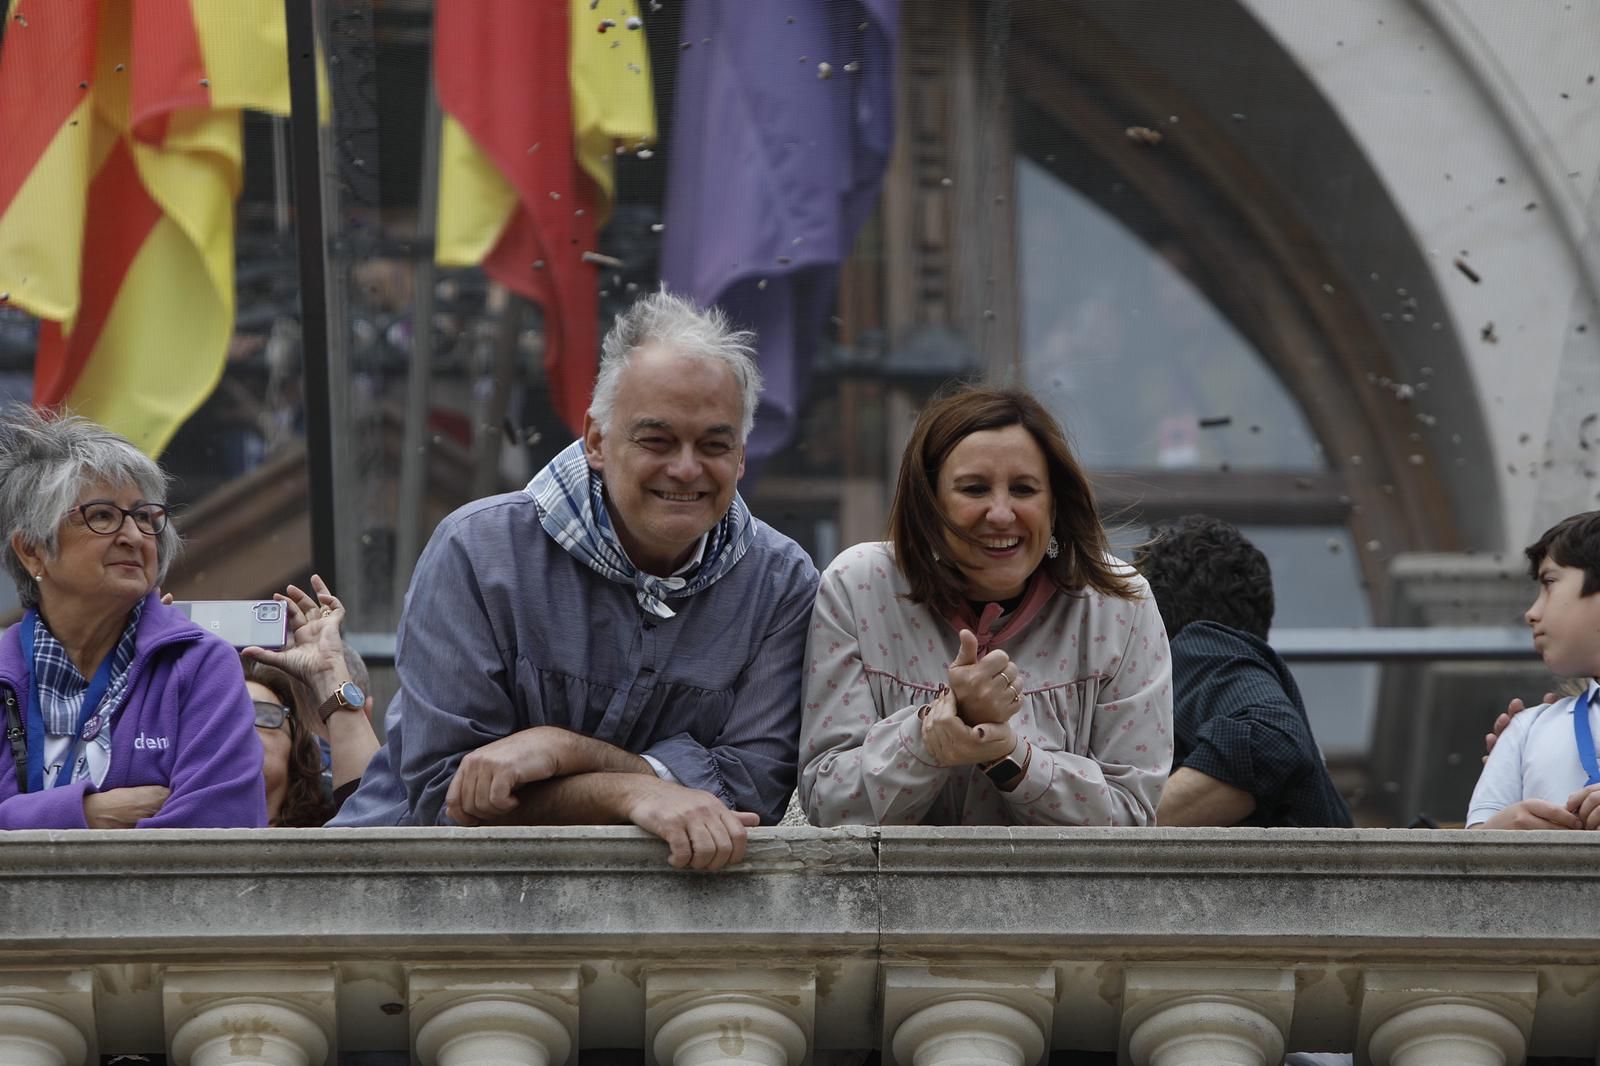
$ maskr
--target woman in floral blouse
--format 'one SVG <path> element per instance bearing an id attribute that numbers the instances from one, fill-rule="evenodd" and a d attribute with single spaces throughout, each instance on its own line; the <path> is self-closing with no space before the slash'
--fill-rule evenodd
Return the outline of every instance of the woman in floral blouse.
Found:
<path id="1" fill-rule="evenodd" d="M 1031 396 L 1021 391 L 966 388 L 931 403 L 916 424 L 903 458 L 890 519 L 891 540 L 847 548 L 823 575 L 809 633 L 800 755 L 800 800 L 813 824 L 935 824 L 1151 825 L 1172 756 L 1170 666 L 1164 628 L 1145 581 L 1109 553 L 1087 480 L 1053 417 Z"/>

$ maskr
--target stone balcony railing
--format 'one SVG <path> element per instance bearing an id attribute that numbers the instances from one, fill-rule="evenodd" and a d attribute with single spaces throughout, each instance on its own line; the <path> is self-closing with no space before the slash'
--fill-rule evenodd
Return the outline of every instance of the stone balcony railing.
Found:
<path id="1" fill-rule="evenodd" d="M 1594 1055 L 1600 1029 L 1600 838 L 1587 834 L 1396 831 L 1114 830 L 756 830 L 745 863 L 715 876 L 669 869 L 662 844 L 631 828 L 19 833 L 0 836 L 0 1065 L 91 1063 L 100 1053 L 165 1052 L 173 1063 L 333 1064 L 348 1051 L 410 1048 L 418 1063 L 557 1066 L 605 1048 L 660 1066 L 840 1064 L 877 1047 L 888 1066 L 1030 1066 L 1050 1051 L 1101 1050 L 1136 1064 L 1276 1063 L 1285 1050 L 1354 1051 L 1358 1064 L 1518 1063 L 1525 1055 Z"/>

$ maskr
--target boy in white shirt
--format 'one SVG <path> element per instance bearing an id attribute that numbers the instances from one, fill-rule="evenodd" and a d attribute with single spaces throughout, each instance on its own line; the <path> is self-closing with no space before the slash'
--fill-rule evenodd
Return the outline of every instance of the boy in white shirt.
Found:
<path id="1" fill-rule="evenodd" d="M 1556 524 L 1526 550 L 1531 575 L 1539 587 L 1537 598 L 1525 614 L 1536 648 L 1553 674 L 1587 680 L 1586 692 L 1517 713 L 1493 748 L 1470 801 L 1467 828 L 1502 829 L 1600 829 L 1600 774 L 1594 738 L 1600 735 L 1600 684 L 1600 575 L 1600 510 L 1574 515 Z"/>

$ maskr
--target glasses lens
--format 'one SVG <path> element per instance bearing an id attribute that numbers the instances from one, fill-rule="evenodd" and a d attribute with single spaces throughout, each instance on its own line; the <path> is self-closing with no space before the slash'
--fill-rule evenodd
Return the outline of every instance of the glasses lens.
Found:
<path id="1" fill-rule="evenodd" d="M 133 518 L 136 525 L 142 532 L 152 535 L 156 535 L 162 532 L 167 520 L 167 513 L 165 507 L 153 506 L 147 506 L 136 509 L 133 513 Z"/>
<path id="2" fill-rule="evenodd" d="M 255 723 L 257 727 L 273 729 L 281 728 L 285 723 L 288 712 L 287 708 L 279 704 L 263 701 L 253 701 L 255 712 Z"/>
<path id="3" fill-rule="evenodd" d="M 106 504 L 89 504 L 81 509 L 86 525 L 94 532 L 104 534 L 114 534 L 121 526 L 124 516 L 120 508 Z"/>

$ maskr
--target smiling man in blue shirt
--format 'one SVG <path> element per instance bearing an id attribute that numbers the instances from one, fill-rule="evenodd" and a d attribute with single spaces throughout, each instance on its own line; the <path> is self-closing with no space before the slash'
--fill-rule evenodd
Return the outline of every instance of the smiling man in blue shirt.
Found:
<path id="1" fill-rule="evenodd" d="M 761 382 L 744 333 L 733 332 L 723 317 L 662 292 L 642 298 L 609 332 L 584 433 L 521 490 L 468 504 L 441 523 L 419 561 L 399 628 L 396 655 L 401 688 L 390 708 L 388 741 L 334 824 L 636 824 L 668 841 L 672 864 L 712 870 L 741 859 L 748 826 L 779 821 L 794 785 L 800 704 L 799 674 L 818 575 L 803 549 L 752 516 L 736 491 Z"/>

